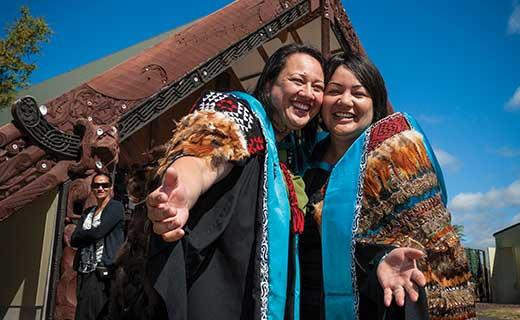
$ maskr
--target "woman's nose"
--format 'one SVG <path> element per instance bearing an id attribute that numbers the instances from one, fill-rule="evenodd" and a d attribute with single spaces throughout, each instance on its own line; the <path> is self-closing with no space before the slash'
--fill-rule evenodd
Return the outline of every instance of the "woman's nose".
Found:
<path id="1" fill-rule="evenodd" d="M 349 94 L 345 94 L 341 95 L 338 101 L 340 104 L 345 106 L 352 107 L 354 103 L 353 102 L 352 96 Z"/>
<path id="2" fill-rule="evenodd" d="M 312 85 L 311 83 L 308 83 L 304 84 L 299 92 L 298 92 L 300 96 L 305 97 L 309 99 L 313 99 L 314 97 L 312 89 Z"/>

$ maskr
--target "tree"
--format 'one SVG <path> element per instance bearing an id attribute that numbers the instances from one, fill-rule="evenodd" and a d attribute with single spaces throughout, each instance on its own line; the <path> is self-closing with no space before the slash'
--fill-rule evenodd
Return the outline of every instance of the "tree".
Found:
<path id="1" fill-rule="evenodd" d="M 464 232 L 464 225 L 460 224 L 454 224 L 453 227 L 455 231 L 455 232 L 461 241 L 465 241 L 466 240 Z"/>
<path id="2" fill-rule="evenodd" d="M 5 39 L 0 39 L 0 107 L 8 106 L 14 99 L 18 90 L 28 86 L 28 80 L 31 74 L 36 68 L 36 64 L 31 62 L 30 57 L 41 52 L 40 44 L 49 42 L 49 38 L 52 33 L 52 31 L 43 18 L 39 17 L 36 18 L 31 16 L 28 7 L 22 6 L 20 10 L 21 16 L 11 24 L 6 26 L 6 35 Z"/>

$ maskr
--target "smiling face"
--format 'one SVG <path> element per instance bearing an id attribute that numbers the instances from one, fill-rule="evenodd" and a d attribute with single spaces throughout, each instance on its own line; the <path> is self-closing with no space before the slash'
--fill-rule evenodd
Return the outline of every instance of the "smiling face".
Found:
<path id="1" fill-rule="evenodd" d="M 321 113 L 324 123 L 334 138 L 351 143 L 371 124 L 373 117 L 373 103 L 370 94 L 349 69 L 347 69 L 344 65 L 340 65 L 335 71 L 326 86 Z"/>
<path id="2" fill-rule="evenodd" d="M 91 188 L 94 195 L 98 201 L 101 201 L 107 198 L 110 194 L 112 187 L 112 186 L 108 177 L 104 175 L 99 175 L 95 177 L 94 178 L 92 182 L 91 187 Z"/>
<path id="3" fill-rule="evenodd" d="M 267 87 L 269 94 L 271 103 L 274 109 L 273 121 L 277 130 L 281 126 L 290 130 L 295 130 L 302 129 L 312 118 L 318 114 L 323 99 L 324 81 L 324 75 L 320 62 L 310 55 L 303 53 L 294 53 L 287 57 L 285 65 L 272 85 Z"/>

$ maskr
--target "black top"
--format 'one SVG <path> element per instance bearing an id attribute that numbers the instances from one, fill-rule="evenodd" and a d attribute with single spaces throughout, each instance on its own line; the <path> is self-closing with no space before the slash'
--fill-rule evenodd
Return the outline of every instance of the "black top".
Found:
<path id="1" fill-rule="evenodd" d="M 94 244 L 101 239 L 104 239 L 104 246 L 102 258 L 102 263 L 106 266 L 110 266 L 114 264 L 117 251 L 124 242 L 124 208 L 121 202 L 111 199 L 102 212 L 100 224 L 98 227 L 87 230 L 83 229 L 83 224 L 88 214 L 94 207 L 89 207 L 84 211 L 78 224 L 71 237 L 71 246 L 80 249 Z M 80 255 L 76 253 L 75 266 L 77 266 L 77 258 Z"/>
<path id="2" fill-rule="evenodd" d="M 151 282 L 164 301 L 170 319 L 182 320 L 189 319 L 255 319 L 254 315 L 259 313 L 260 288 L 258 286 L 259 280 L 258 231 L 260 218 L 257 214 L 262 194 L 260 183 L 262 161 L 261 157 L 253 157 L 243 166 L 236 165 L 229 175 L 209 189 L 197 202 L 190 212 L 190 216 L 185 230 L 187 234 L 180 240 L 173 243 L 165 243 L 159 236 L 153 235 L 150 256 L 148 260 L 147 273 Z"/>

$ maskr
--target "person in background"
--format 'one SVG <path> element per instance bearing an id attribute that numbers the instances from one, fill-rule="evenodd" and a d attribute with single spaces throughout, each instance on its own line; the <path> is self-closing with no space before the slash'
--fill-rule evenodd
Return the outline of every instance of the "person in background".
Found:
<path id="1" fill-rule="evenodd" d="M 118 250 L 124 241 L 124 208 L 121 202 L 112 199 L 113 185 L 111 176 L 104 173 L 98 173 L 92 178 L 91 189 L 97 202 L 95 206 L 87 208 L 83 213 L 76 228 L 71 237 L 71 246 L 78 248 L 75 259 L 74 266 L 78 273 L 77 282 L 77 296 L 76 319 L 80 320 L 87 319 L 102 319 L 108 314 L 108 303 L 110 295 L 110 287 L 112 276 L 113 266 Z"/>

